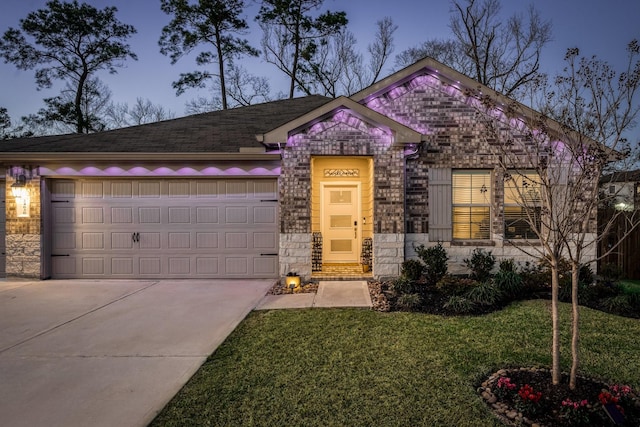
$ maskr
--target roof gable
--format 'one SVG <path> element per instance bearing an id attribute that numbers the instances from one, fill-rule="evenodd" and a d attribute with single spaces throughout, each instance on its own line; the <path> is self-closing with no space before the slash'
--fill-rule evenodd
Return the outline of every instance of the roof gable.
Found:
<path id="1" fill-rule="evenodd" d="M 360 119 L 392 134 L 396 143 L 415 143 L 420 142 L 424 139 L 422 134 L 381 114 L 346 97 L 341 96 L 295 119 L 265 133 L 258 135 L 258 139 L 267 145 L 285 143 L 290 135 L 323 120 L 340 112 L 346 110 Z"/>

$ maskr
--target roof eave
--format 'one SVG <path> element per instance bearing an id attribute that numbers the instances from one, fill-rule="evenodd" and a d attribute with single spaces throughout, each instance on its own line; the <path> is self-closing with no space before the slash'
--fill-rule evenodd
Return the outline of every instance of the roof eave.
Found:
<path id="1" fill-rule="evenodd" d="M 279 153 L 269 153 L 267 152 L 255 153 L 250 152 L 246 153 L 237 152 L 231 153 L 199 152 L 181 153 L 149 153 L 139 152 L 135 153 L 125 152 L 103 152 L 99 153 L 83 152 L 61 152 L 57 153 L 45 152 L 20 152 L 18 153 L 4 153 L 0 154 L 0 163 L 27 162 L 64 161 L 70 162 L 87 161 L 101 162 L 106 161 L 199 161 L 226 160 L 241 160 L 250 161 L 279 159 Z"/>

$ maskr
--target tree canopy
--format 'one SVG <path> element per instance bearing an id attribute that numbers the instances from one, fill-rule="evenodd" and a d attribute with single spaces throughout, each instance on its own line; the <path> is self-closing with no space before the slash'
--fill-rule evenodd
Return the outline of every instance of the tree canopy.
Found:
<path id="1" fill-rule="evenodd" d="M 316 16 L 311 13 L 322 6 L 324 0 L 263 0 L 257 18 L 264 33 L 262 41 L 263 54 L 266 61 L 274 65 L 288 76 L 290 80 L 289 89 L 289 98 L 294 98 L 296 88 L 310 95 L 309 83 L 306 79 L 313 74 L 313 59 L 320 47 L 327 44 L 329 36 L 334 36 L 344 29 L 348 22 L 345 12 L 335 12 L 327 11 Z"/>
<path id="2" fill-rule="evenodd" d="M 134 27 L 120 22 L 116 17 L 117 8 L 109 7 L 99 10 L 86 3 L 54 1 L 48 1 L 45 8 L 29 13 L 26 18 L 20 20 L 20 29 L 10 28 L 4 33 L 0 42 L 0 53 L 6 62 L 15 64 L 18 69 L 25 70 L 36 69 L 35 77 L 38 88 L 50 88 L 55 80 L 61 80 L 74 90 L 72 111 L 57 111 L 67 117 L 72 114 L 76 132 L 83 133 L 93 131 L 89 119 L 83 112 L 82 105 L 87 84 L 96 73 L 103 70 L 113 74 L 125 59 L 138 59 L 126 42 L 136 31 Z M 69 107 L 50 102 L 48 106 L 54 115 L 59 107 Z"/>
<path id="3" fill-rule="evenodd" d="M 247 22 L 239 17 L 244 8 L 244 0 L 198 0 L 194 5 L 187 0 L 162 0 L 161 8 L 166 14 L 174 16 L 171 22 L 163 28 L 159 42 L 161 54 L 171 56 L 171 62 L 175 63 L 182 57 L 190 53 L 200 45 L 210 45 L 214 49 L 200 52 L 196 58 L 196 65 L 201 66 L 206 66 L 210 64 L 217 64 L 216 71 L 207 70 L 180 74 L 180 80 L 173 83 L 173 87 L 180 94 L 190 87 L 204 87 L 209 79 L 217 79 L 223 109 L 228 109 L 226 75 L 228 69 L 227 64 L 231 66 L 233 59 L 243 55 L 258 56 L 259 52 L 249 44 L 248 40 L 235 36 L 244 34 L 248 28 Z"/>

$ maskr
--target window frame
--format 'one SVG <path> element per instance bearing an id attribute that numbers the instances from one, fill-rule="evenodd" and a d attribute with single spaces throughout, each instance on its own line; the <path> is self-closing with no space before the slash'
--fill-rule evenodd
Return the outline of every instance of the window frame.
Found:
<path id="1" fill-rule="evenodd" d="M 494 189 L 494 183 L 492 170 L 484 169 L 454 169 L 452 173 L 451 189 L 452 201 L 451 208 L 452 241 L 479 240 L 491 240 L 492 234 L 492 200 Z M 457 177 L 467 176 L 470 181 L 468 186 L 456 185 Z M 480 195 L 476 194 L 478 190 Z M 468 210 L 468 213 L 463 212 Z"/>
<path id="2" fill-rule="evenodd" d="M 511 179 L 505 179 L 504 184 L 503 211 L 503 231 L 505 240 L 539 240 L 538 235 L 529 222 L 529 216 L 526 211 L 528 209 L 534 209 L 535 213 L 533 214 L 537 224 L 538 232 L 541 230 L 542 222 L 541 213 L 542 213 L 540 197 L 539 193 L 541 180 L 539 174 L 534 170 L 506 170 Z M 522 195 L 526 193 L 525 182 L 531 182 L 538 183 L 537 190 L 533 190 L 538 193 L 528 201 L 522 201 Z M 510 218 L 509 220 L 507 210 L 518 209 L 521 211 L 516 214 L 509 214 Z M 513 231 L 508 230 L 513 227 Z M 519 227 L 520 232 L 516 231 Z M 520 185 L 517 181 L 521 181 Z M 512 188 L 516 190 L 509 190 Z"/>

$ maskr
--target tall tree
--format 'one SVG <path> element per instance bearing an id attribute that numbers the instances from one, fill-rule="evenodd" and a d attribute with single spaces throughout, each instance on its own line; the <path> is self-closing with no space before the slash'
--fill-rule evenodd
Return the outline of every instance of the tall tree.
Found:
<path id="1" fill-rule="evenodd" d="M 173 16 L 171 22 L 163 28 L 159 42 L 161 54 L 170 55 L 172 64 L 176 63 L 180 58 L 188 54 L 201 45 L 210 45 L 214 51 L 201 51 L 196 58 L 196 65 L 201 66 L 207 66 L 211 64 L 217 64 L 217 71 L 198 71 L 181 74 L 179 80 L 173 83 L 174 89 L 180 94 L 190 87 L 204 87 L 209 79 L 217 79 L 219 83 L 220 95 L 223 110 L 228 108 L 227 89 L 225 78 L 227 67 L 235 58 L 245 55 L 258 56 L 259 52 L 251 46 L 248 41 L 236 36 L 245 34 L 248 28 L 247 22 L 239 17 L 244 8 L 244 0 L 199 0 L 193 4 L 186 0 L 161 0 L 161 9 L 167 14 Z"/>
<path id="2" fill-rule="evenodd" d="M 77 113 L 76 88 L 68 83 L 58 96 L 43 99 L 46 107 L 40 109 L 36 114 L 31 114 L 22 118 L 22 128 L 37 136 L 44 135 L 72 133 L 77 131 Z M 106 117 L 107 109 L 111 101 L 111 92 L 107 86 L 95 76 L 86 81 L 79 104 L 80 111 L 83 118 L 83 133 L 91 133 L 103 131 L 107 129 Z"/>
<path id="3" fill-rule="evenodd" d="M 334 98 L 340 95 L 350 95 L 376 82 L 394 49 L 393 35 L 397 28 L 391 18 L 387 17 L 376 22 L 376 30 L 372 42 L 368 44 L 367 49 L 370 57 L 366 60 L 364 55 L 356 50 L 357 41 L 353 33 L 345 29 L 334 35 L 329 36 L 321 43 L 312 57 L 308 59 L 303 67 L 303 74 L 308 76 L 308 88 L 312 91 Z"/>
<path id="4" fill-rule="evenodd" d="M 104 116 L 108 128 L 113 129 L 139 125 L 171 119 L 175 117 L 174 113 L 160 105 L 153 104 L 150 100 L 137 97 L 134 105 L 131 107 L 126 103 L 112 103 L 107 106 Z"/>
<path id="5" fill-rule="evenodd" d="M 90 124 L 82 109 L 82 104 L 88 82 L 98 71 L 105 70 L 113 74 L 125 59 L 138 59 L 126 42 L 136 31 L 133 26 L 121 23 L 115 16 L 117 11 L 116 7 L 109 7 L 99 10 L 86 3 L 54 1 L 48 1 L 45 8 L 29 13 L 26 18 L 20 20 L 20 29 L 10 28 L 4 33 L 0 43 L 0 53 L 6 61 L 14 64 L 20 69 L 25 70 L 36 69 L 36 81 L 38 88 L 50 88 L 55 80 L 61 80 L 74 90 L 72 115 L 76 133 L 91 132 Z M 64 111 L 64 115 L 68 117 L 68 111 Z M 55 104 L 49 104 L 55 109 Z"/>
<path id="6" fill-rule="evenodd" d="M 324 0 L 263 0 L 257 18 L 263 31 L 262 47 L 265 60 L 274 65 L 288 76 L 290 80 L 289 89 L 289 98 L 293 98 L 297 88 L 308 94 L 311 93 L 309 81 L 305 81 L 305 67 L 309 67 L 309 62 L 323 43 L 327 43 L 327 37 L 338 34 L 346 25 L 348 21 L 345 12 L 325 12 L 317 16 L 313 16 L 312 11 L 318 10 L 322 5 Z"/>
<path id="7" fill-rule="evenodd" d="M 453 43 L 447 40 L 429 41 L 416 48 L 403 52 L 397 59 L 398 65 L 405 66 L 425 56 L 430 56 L 509 97 L 518 96 L 518 91 L 538 78 L 540 71 L 540 58 L 543 47 L 551 40 L 552 23 L 542 19 L 534 7 L 530 6 L 526 15 L 514 14 L 505 21 L 501 15 L 501 0 L 453 0 L 450 27 L 454 36 Z"/>

